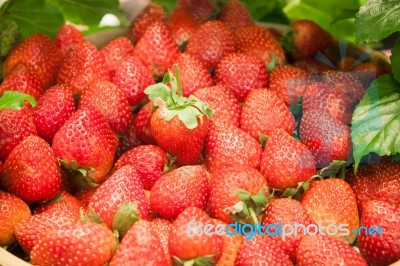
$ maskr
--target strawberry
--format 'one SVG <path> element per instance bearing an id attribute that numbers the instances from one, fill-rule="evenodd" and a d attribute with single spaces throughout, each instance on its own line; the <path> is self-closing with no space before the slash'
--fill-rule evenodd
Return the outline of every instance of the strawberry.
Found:
<path id="1" fill-rule="evenodd" d="M 215 71 L 215 79 L 217 84 L 223 85 L 230 89 L 233 92 L 240 102 L 243 102 L 249 93 L 253 90 L 259 88 L 267 88 L 268 84 L 268 72 L 262 60 L 255 56 L 238 53 L 234 53 L 228 55 L 221 60 L 218 64 Z"/>
<path id="2" fill-rule="evenodd" d="M 269 186 L 274 188 L 283 189 L 294 187 L 300 182 L 305 182 L 316 173 L 316 169 L 314 157 L 304 144 L 294 139 L 293 137 L 283 130 L 278 128 L 269 135 L 261 160 L 260 167 L 260 171 L 266 179 Z"/>
<path id="3" fill-rule="evenodd" d="M 257 169 L 259 167 L 262 149 L 258 142 L 243 130 L 229 123 L 217 121 L 211 124 L 206 140 L 205 152 L 206 156 L 207 169 L 212 173 L 218 169 L 231 166 L 235 166 L 239 167 L 247 165 Z"/>
<path id="4" fill-rule="evenodd" d="M 347 243 L 353 243 L 357 236 L 351 229 L 357 229 L 359 225 L 359 217 L 354 193 L 349 185 L 343 180 L 336 178 L 331 178 L 325 180 L 317 181 L 313 181 L 307 191 L 301 196 L 300 203 L 306 210 L 311 217 L 319 224 L 324 227 L 319 230 L 329 236 L 343 241 Z M 328 227 L 329 224 L 334 224 L 337 226 L 347 224 L 346 229 L 350 231 L 346 236 L 337 231 L 333 232 Z"/>
<path id="5" fill-rule="evenodd" d="M 70 88 L 66 85 L 55 85 L 46 91 L 39 100 L 37 104 L 33 110 L 33 120 L 37 130 L 39 136 L 48 142 L 51 143 L 56 133 L 61 127 L 72 115 L 75 111 L 75 106 L 73 94 Z"/>
<path id="6" fill-rule="evenodd" d="M 55 39 L 56 46 L 58 47 L 64 57 L 68 50 L 68 49 L 74 45 L 85 41 L 83 35 L 77 28 L 72 25 L 63 25 L 58 31 L 56 36 Z"/>
<path id="7" fill-rule="evenodd" d="M 256 139 L 259 139 L 260 134 L 269 135 L 274 129 L 279 128 L 284 130 L 289 133 L 293 132 L 295 125 L 295 121 L 293 116 L 289 109 L 284 102 L 280 100 L 276 93 L 266 89 L 256 89 L 250 92 L 244 103 L 242 110 L 240 122 L 240 127 Z"/>
<path id="8" fill-rule="evenodd" d="M 394 263 L 400 259 L 400 248 L 398 244 L 400 241 L 400 226 L 399 228 L 400 211 L 397 205 L 387 202 L 375 200 L 371 200 L 365 204 L 361 218 L 361 222 L 360 235 L 358 239 L 358 246 L 362 254 L 369 264 L 373 266 L 378 265 L 388 265 Z M 367 228 L 368 232 L 373 232 L 368 234 L 364 228 Z"/>
<path id="9" fill-rule="evenodd" d="M 270 90 L 275 91 L 280 99 L 288 105 L 295 105 L 298 97 L 303 96 L 309 82 L 309 79 L 307 78 L 310 74 L 304 70 L 293 66 L 287 65 L 283 65 L 274 67 L 272 70 L 269 77 L 269 86 Z"/>
<path id="10" fill-rule="evenodd" d="M 69 85 L 72 91 L 76 94 L 80 94 L 85 87 L 92 81 L 99 79 L 110 80 L 110 75 L 109 70 L 105 62 L 104 54 L 100 53 L 94 45 L 86 41 L 85 42 L 81 42 L 71 47 L 66 54 L 58 72 L 57 81 L 59 83 Z"/>
<path id="11" fill-rule="evenodd" d="M 43 34 L 38 33 L 30 36 L 23 41 L 16 47 L 11 52 L 4 63 L 3 72 L 5 78 L 11 71 L 15 65 L 21 62 L 31 65 L 35 71 L 35 73 L 45 88 L 47 88 L 53 84 L 60 66 L 62 59 L 62 54 L 54 42 L 47 36 Z"/>
<path id="12" fill-rule="evenodd" d="M 329 164 L 332 160 L 347 160 L 352 148 L 350 136 L 350 128 L 341 122 L 331 117 L 329 114 L 321 112 L 317 110 L 311 110 L 304 112 L 302 117 L 299 131 L 302 143 L 306 145 L 313 154 L 315 158 L 317 168 L 322 168 Z"/>
<path id="13" fill-rule="evenodd" d="M 111 72 L 111 76 L 113 76 L 116 70 L 123 59 L 127 56 L 133 54 L 133 51 L 134 47 L 131 41 L 127 38 L 122 36 L 115 39 L 114 39 L 105 45 L 101 50 L 101 52 L 104 56 L 106 64 Z"/>
<path id="14" fill-rule="evenodd" d="M 14 233 L 14 229 L 16 225 L 22 220 L 31 216 L 31 212 L 28 205 L 25 202 L 15 195 L 0 191 L 0 246 L 4 246 L 12 244 L 15 242 Z"/>
<path id="15" fill-rule="evenodd" d="M 336 239 L 331 238 L 327 236 L 316 235 L 305 236 L 301 241 L 296 253 L 296 260 L 298 266 L 320 265 L 337 265 L 360 266 L 367 266 L 366 262 L 358 252 L 351 246 Z"/>
<path id="16" fill-rule="evenodd" d="M 215 7 L 211 0 L 178 0 L 177 3 L 177 8 L 181 7 L 185 8 L 189 10 L 194 14 L 200 17 L 203 22 L 207 21 L 215 10 Z"/>
<path id="17" fill-rule="evenodd" d="M 223 22 L 215 20 L 207 22 L 200 26 L 194 34 L 189 41 L 186 47 L 185 52 L 192 55 L 202 62 L 206 68 L 211 69 L 215 67 L 219 62 L 223 58 L 227 55 L 235 52 L 235 46 L 234 37 L 227 27 Z"/>
<path id="18" fill-rule="evenodd" d="M 361 81 L 357 75 L 357 73 L 349 72 L 344 72 L 331 70 L 324 72 L 321 76 L 323 81 L 327 83 L 341 93 L 346 95 L 351 98 L 354 102 L 354 104 L 361 100 L 365 93 L 365 90 L 363 86 Z"/>
<path id="19" fill-rule="evenodd" d="M 185 208 L 194 206 L 198 208 L 205 209 L 209 194 L 209 189 L 206 171 L 203 167 L 192 165 L 190 166 L 184 166 L 171 171 L 160 177 L 155 183 L 151 189 L 150 199 L 152 210 L 160 214 L 164 219 L 175 219 Z"/>
<path id="20" fill-rule="evenodd" d="M 311 224 L 315 224 L 314 220 L 309 216 L 307 212 L 298 201 L 293 199 L 287 198 L 280 198 L 271 202 L 268 206 L 262 219 L 262 225 L 267 227 L 273 224 L 278 227 L 280 222 L 283 228 L 286 228 L 285 225 L 289 225 L 294 226 L 298 223 L 307 227 Z M 294 230 L 290 231 L 288 227 L 285 231 L 281 231 L 287 235 L 277 235 L 274 239 L 290 258 L 293 262 L 295 260 L 296 252 L 301 240 L 306 234 L 306 232 L 300 228 L 296 230 L 296 234 L 293 234 Z M 268 231 L 272 236 L 276 232 L 273 227 Z"/>
<path id="21" fill-rule="evenodd" d="M 46 212 L 54 212 L 66 210 L 64 211 L 70 211 L 74 213 L 79 214 L 83 206 L 79 200 L 78 199 L 67 192 L 62 192 L 57 196 L 50 201 L 38 206 L 34 209 L 34 214 L 36 214 Z"/>
<path id="22" fill-rule="evenodd" d="M 148 205 L 145 198 L 143 186 L 135 166 L 131 165 L 127 165 L 119 169 L 110 176 L 96 191 L 91 198 L 89 204 L 89 209 L 92 209 L 104 222 L 110 229 L 119 231 L 120 235 L 124 235 L 132 224 L 139 219 L 147 219 L 148 211 Z M 124 220 L 126 215 L 130 217 L 129 221 Z"/>
<path id="23" fill-rule="evenodd" d="M 198 16 L 187 9 L 182 7 L 177 7 L 179 8 L 174 9 L 168 18 L 167 25 L 171 33 L 171 35 L 177 45 L 180 46 L 184 45 L 191 37 L 195 32 L 200 25 L 202 21 Z"/>
<path id="24" fill-rule="evenodd" d="M 155 218 L 150 221 L 150 224 L 152 228 L 157 235 L 160 240 L 161 245 L 164 253 L 169 266 L 170 264 L 171 266 L 171 258 L 169 253 L 168 244 L 168 240 L 170 231 L 172 224 L 172 222 L 168 220 L 160 218 Z"/>
<path id="25" fill-rule="evenodd" d="M 333 40 L 332 36 L 326 31 L 317 24 L 310 20 L 302 19 L 293 22 L 291 26 L 294 32 L 293 43 L 293 50 L 291 53 L 292 57 L 296 59 L 306 58 L 310 58 L 316 56 L 317 52 L 322 50 L 331 44 Z"/>
<path id="26" fill-rule="evenodd" d="M 263 176 L 255 169 L 248 166 L 239 167 L 229 167 L 213 172 L 210 182 L 210 198 L 208 202 L 208 207 L 210 212 L 213 217 L 221 220 L 227 223 L 237 220 L 245 221 L 249 220 L 253 223 L 257 224 L 258 221 L 254 221 L 255 217 L 261 214 L 262 209 L 267 203 L 266 197 L 268 194 L 268 186 Z"/>
<path id="27" fill-rule="evenodd" d="M 170 253 L 176 263 L 181 264 L 190 261 L 194 261 L 194 265 L 199 265 L 195 262 L 204 261 L 209 263 L 205 265 L 214 265 L 219 259 L 223 250 L 223 237 L 213 232 L 209 234 L 204 233 L 205 227 L 212 225 L 216 226 L 211 218 L 201 209 L 194 207 L 187 207 L 174 221 L 170 230 L 169 239 L 169 247 Z"/>
<path id="28" fill-rule="evenodd" d="M 50 231 L 42 236 L 32 250 L 31 255 L 31 260 L 32 264 L 40 266 L 43 265 L 74 265 L 80 264 L 83 262 L 88 265 L 99 266 L 106 264 L 111 258 L 116 248 L 116 240 L 112 232 L 104 226 L 94 223 L 75 223 L 65 227 Z"/>
<path id="29" fill-rule="evenodd" d="M 184 97 L 188 97 L 195 91 L 201 88 L 209 87 L 215 84 L 211 75 L 208 71 L 202 64 L 203 63 L 194 57 L 188 54 L 181 54 L 173 65 L 177 65 L 180 71 L 180 75 L 182 86 L 182 92 Z M 170 71 L 174 71 L 171 68 Z"/>
<path id="30" fill-rule="evenodd" d="M 312 58 L 303 58 L 305 59 L 300 59 L 293 62 L 293 66 L 304 70 L 312 74 L 313 75 L 318 75 L 326 71 L 332 70 L 332 67 L 316 59 Z"/>
<path id="31" fill-rule="evenodd" d="M 124 58 L 116 69 L 113 77 L 112 82 L 120 88 L 124 93 L 127 98 L 130 105 L 138 105 L 145 97 L 144 90 L 150 85 L 154 84 L 153 78 L 150 72 L 142 62 L 133 56 L 129 55 Z"/>
<path id="32" fill-rule="evenodd" d="M 26 63 L 17 63 L 13 68 L 10 73 L 0 85 L 0 96 L 4 94 L 5 91 L 16 91 L 27 94 L 31 95 L 33 98 L 38 99 L 44 93 L 44 88 L 41 81 L 35 73 L 34 68 Z"/>
<path id="33" fill-rule="evenodd" d="M 214 85 L 216 86 L 200 88 L 196 90 L 193 94 L 213 110 L 214 114 L 212 118 L 213 121 L 222 120 L 232 124 L 239 127 L 239 122 L 241 111 L 239 103 L 235 96 L 231 90 L 222 85 Z"/>
<path id="34" fill-rule="evenodd" d="M 120 134 L 118 137 L 119 141 L 117 150 L 116 154 L 116 158 L 118 158 L 124 153 L 142 144 L 136 135 L 134 131 L 134 125 L 133 120 L 130 124 L 128 131 L 123 134 Z"/>
<path id="35" fill-rule="evenodd" d="M 241 244 L 243 237 L 244 236 L 236 234 L 234 235 L 224 234 L 223 238 L 224 242 L 224 245 L 222 254 L 220 258 L 216 264 L 216 266 L 229 266 L 234 265 L 236 255 Z M 223 221 L 217 220 L 216 219 L 215 223 L 219 224 Z M 224 231 L 225 233 L 226 231 L 226 226 Z"/>
<path id="36" fill-rule="evenodd" d="M 164 22 L 156 21 L 151 25 L 141 38 L 136 45 L 134 49 L 134 54 L 148 69 L 153 75 L 158 77 L 162 76 L 166 73 L 168 68 L 176 59 L 180 53 L 178 48 L 170 34 L 170 32 Z"/>
<path id="37" fill-rule="evenodd" d="M 142 143 L 147 144 L 157 144 L 157 143 L 153 136 L 151 132 L 151 119 L 153 112 L 153 103 L 149 102 L 140 109 L 140 110 L 137 114 L 134 120 L 134 126 L 133 124 L 135 134 Z"/>
<path id="38" fill-rule="evenodd" d="M 101 81 L 97 80 L 90 83 L 88 85 L 83 91 L 79 100 L 79 108 L 85 108 L 94 107 L 105 117 L 111 128 L 115 133 L 125 133 L 128 129 L 133 118 L 129 103 L 123 92 L 115 85 L 108 81 Z"/>
<path id="39" fill-rule="evenodd" d="M 365 88 L 368 88 L 371 82 L 375 79 L 380 76 L 380 70 L 377 65 L 370 63 L 364 62 L 356 65 L 352 68 L 351 69 L 352 72 L 358 76 L 362 83 Z"/>
<path id="40" fill-rule="evenodd" d="M 160 147 L 153 145 L 142 145 L 128 151 L 121 156 L 117 161 L 114 166 L 114 171 L 126 165 L 134 165 L 139 175 L 145 189 L 149 191 L 154 184 L 164 173 L 165 167 L 168 167 L 168 160 L 167 155 Z"/>
<path id="41" fill-rule="evenodd" d="M 95 187 L 95 188 L 84 189 L 79 191 L 75 194 L 75 196 L 80 202 L 84 209 L 84 213 L 88 213 L 88 206 L 91 199 L 91 198 L 97 189 L 99 187 Z"/>
<path id="42" fill-rule="evenodd" d="M 346 180 L 353 190 L 356 196 L 359 213 L 362 213 L 362 209 L 369 200 L 379 200 L 389 202 L 396 205 L 400 205 L 400 163 L 398 162 L 383 161 L 378 163 L 368 165 L 364 168 L 360 167 L 360 168 L 355 175 L 353 171 L 349 171 L 346 177 Z"/>
<path id="43" fill-rule="evenodd" d="M 105 179 L 113 164 L 118 142 L 118 140 L 106 120 L 96 109 L 80 109 L 71 116 L 55 135 L 52 146 L 54 152 L 64 166 L 66 168 L 80 173 L 80 177 L 85 181 L 92 183 L 101 183 Z"/>
<path id="44" fill-rule="evenodd" d="M 242 53 L 249 54 L 255 56 L 260 57 L 266 65 L 272 61 L 276 61 L 276 63 L 281 64 L 285 63 L 286 59 L 285 57 L 285 53 L 283 49 L 274 38 L 270 31 L 263 27 L 254 25 L 255 26 L 246 26 L 238 28 L 235 32 L 235 39 L 237 47 L 237 51 Z"/>
<path id="45" fill-rule="evenodd" d="M 61 177 L 58 164 L 51 148 L 44 140 L 36 136 L 28 136 L 14 148 L 6 160 L 3 168 L 1 182 L 2 186 L 6 191 L 14 194 L 27 202 L 47 201 L 53 198 L 59 191 L 61 184 Z"/>
<path id="46" fill-rule="evenodd" d="M 242 3 L 238 0 L 230 0 L 224 4 L 218 16 L 218 20 L 222 21 L 223 22 L 234 30 L 240 27 L 247 26 L 251 26 L 255 24 L 249 12 L 246 8 L 243 3 Z"/>

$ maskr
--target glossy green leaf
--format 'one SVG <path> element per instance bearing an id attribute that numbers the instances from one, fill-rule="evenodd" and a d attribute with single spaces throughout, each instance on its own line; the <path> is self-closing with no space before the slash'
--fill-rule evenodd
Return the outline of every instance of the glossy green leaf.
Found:
<path id="1" fill-rule="evenodd" d="M 341 20 L 350 19 L 356 18 L 355 17 L 358 11 L 358 9 L 343 9 L 339 15 L 337 15 L 331 23 L 331 25 Z"/>
<path id="2" fill-rule="evenodd" d="M 36 100 L 31 96 L 30 95 L 14 91 L 6 91 L 2 96 L 0 99 L 0 109 L 14 109 L 18 110 L 22 109 L 23 106 L 25 101 L 28 101 L 32 106 L 36 106 Z"/>

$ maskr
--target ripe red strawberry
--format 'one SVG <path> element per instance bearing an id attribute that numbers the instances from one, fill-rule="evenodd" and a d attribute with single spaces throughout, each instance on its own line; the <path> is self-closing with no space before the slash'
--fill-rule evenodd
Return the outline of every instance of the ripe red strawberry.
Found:
<path id="1" fill-rule="evenodd" d="M 6 160 L 3 168 L 1 180 L 2 187 L 8 192 L 12 193 L 19 197 L 26 202 L 31 202 L 46 201 L 52 199 L 59 191 L 61 184 L 61 177 L 58 164 L 51 148 L 44 140 L 36 136 L 28 136 L 14 148 Z"/>
<path id="2" fill-rule="evenodd" d="M 190 166 L 184 166 L 171 171 L 163 175 L 156 181 L 151 190 L 151 194 L 150 198 L 152 210 L 160 214 L 164 219 L 175 219 L 185 208 L 194 206 L 198 208 L 205 209 L 209 194 L 209 189 L 206 171 L 203 167 L 194 165 Z"/>
<path id="3" fill-rule="evenodd" d="M 136 135 L 134 131 L 134 125 L 133 121 L 132 121 L 129 128 L 127 132 L 118 136 L 119 141 L 117 150 L 116 154 L 116 158 L 118 158 L 124 153 L 142 144 Z"/>
<path id="4" fill-rule="evenodd" d="M 173 65 L 177 65 L 180 71 L 181 80 L 182 86 L 182 92 L 184 97 L 188 97 L 195 91 L 201 88 L 213 86 L 214 82 L 212 76 L 199 60 L 193 56 L 189 54 L 181 54 Z"/>
<path id="5" fill-rule="evenodd" d="M 247 26 L 251 26 L 255 24 L 249 12 L 246 8 L 243 3 L 242 3 L 238 0 L 230 0 L 224 4 L 218 16 L 218 20 L 220 20 L 230 27 L 234 30 L 240 27 Z"/>
<path id="6" fill-rule="evenodd" d="M 367 266 L 367 264 L 363 257 L 351 246 L 336 239 L 331 238 L 327 236 L 317 235 L 309 236 L 304 237 L 301 241 L 296 253 L 296 261 L 298 266 L 321 265 L 338 265 L 361 266 Z"/>
<path id="7" fill-rule="evenodd" d="M 134 47 L 131 41 L 127 38 L 122 36 L 112 40 L 106 45 L 101 49 L 101 52 L 104 56 L 106 64 L 111 72 L 111 76 L 113 76 L 115 72 L 119 65 L 126 56 L 133 54 L 133 51 Z"/>
<path id="8" fill-rule="evenodd" d="M 167 155 L 160 147 L 153 145 L 142 145 L 128 151 L 121 156 L 117 161 L 114 166 L 114 171 L 126 165 L 134 165 L 139 175 L 145 189 L 149 191 L 154 184 L 164 173 L 165 167 L 168 166 L 168 160 Z"/>
<path id="9" fill-rule="evenodd" d="M 34 209 L 34 214 L 36 214 L 46 212 L 66 211 L 70 211 L 79 214 L 82 208 L 83 211 L 83 206 L 82 204 L 78 199 L 67 192 L 64 191 L 50 201 L 38 206 Z"/>
<path id="10" fill-rule="evenodd" d="M 185 52 L 192 55 L 202 62 L 206 68 L 211 69 L 215 67 L 219 62 L 223 58 L 227 55 L 235 52 L 235 44 L 234 37 L 227 27 L 223 22 L 215 20 L 207 22 L 199 27 L 195 33 L 188 42 Z"/>
<path id="11" fill-rule="evenodd" d="M 270 31 L 263 27 L 254 25 L 255 26 L 246 26 L 238 28 L 235 32 L 235 39 L 237 47 L 238 52 L 253 55 L 261 58 L 266 65 L 271 62 L 274 58 L 278 64 L 282 64 L 286 62 L 285 53 L 283 49 L 274 38 Z"/>
<path id="12" fill-rule="evenodd" d="M 82 33 L 75 27 L 71 25 L 63 25 L 58 31 L 56 36 L 55 39 L 56 46 L 58 47 L 64 57 L 68 50 L 68 49 L 74 45 L 85 41 Z"/>
<path id="13" fill-rule="evenodd" d="M 41 81 L 34 71 L 34 68 L 26 63 L 17 63 L 13 68 L 8 76 L 4 80 L 0 85 L 0 96 L 4 94 L 5 91 L 16 91 L 27 94 L 31 95 L 33 98 L 38 99 L 44 93 L 44 88 Z"/>
<path id="14" fill-rule="evenodd" d="M 370 200 L 379 200 L 389 202 L 396 205 L 400 205 L 400 163 L 398 162 L 383 161 L 378 163 L 368 165 L 364 168 L 360 167 L 356 174 L 352 170 L 346 176 L 346 180 L 353 190 L 356 196 L 359 213 L 362 213 L 363 206 Z"/>
<path id="15" fill-rule="evenodd" d="M 27 38 L 11 51 L 4 63 L 3 73 L 5 77 L 9 74 L 15 65 L 21 62 L 23 63 L 30 64 L 34 69 L 37 76 L 45 88 L 51 86 L 54 82 L 62 60 L 62 54 L 54 42 L 47 36 L 43 34 L 38 33 L 32 35 Z"/>
<path id="16" fill-rule="evenodd" d="M 182 7 L 177 7 L 179 8 L 174 9 L 168 18 L 167 25 L 170 29 L 171 35 L 177 45 L 181 46 L 189 40 L 196 30 L 200 25 L 202 21 L 198 16 L 187 9 Z"/>
<path id="17" fill-rule="evenodd" d="M 274 129 L 278 128 L 282 129 L 291 134 L 295 126 L 295 121 L 293 116 L 289 109 L 284 102 L 280 100 L 276 93 L 266 89 L 256 89 L 250 92 L 244 103 L 242 110 L 240 122 L 240 127 L 256 139 L 259 140 L 259 134 L 269 135 Z"/>
<path id="18" fill-rule="evenodd" d="M 206 140 L 205 152 L 206 156 L 207 169 L 212 173 L 218 169 L 231 166 L 235 166 L 239 167 L 247 165 L 257 169 L 259 168 L 262 149 L 258 142 L 243 130 L 235 126 L 225 122 L 217 121 L 211 124 Z"/>
<path id="19" fill-rule="evenodd" d="M 148 69 L 154 76 L 162 76 L 166 73 L 169 66 L 175 61 L 178 56 L 180 52 L 178 47 L 171 36 L 169 31 L 164 22 L 156 21 L 151 25 L 141 38 L 136 45 L 134 49 L 134 54 Z"/>
<path id="20" fill-rule="evenodd" d="M 280 246 L 269 237 L 258 235 L 254 236 L 250 241 L 243 239 L 240 247 L 237 254 L 234 266 L 268 265 L 272 265 L 291 266 L 293 265 L 289 258 L 289 256 L 282 250 Z"/>
<path id="21" fill-rule="evenodd" d="M 373 200 L 366 203 L 363 209 L 363 213 L 361 217 L 361 226 L 368 228 L 375 227 L 375 228 L 380 227 L 380 235 L 376 229 L 374 234 L 367 234 L 365 229 L 360 228 L 360 235 L 358 239 L 358 246 L 362 254 L 370 265 L 374 266 L 377 265 L 388 265 L 394 263 L 400 259 L 400 248 L 398 244 L 400 241 L 400 226 L 399 228 L 400 211 L 397 205 L 388 202 Z"/>
<path id="22" fill-rule="evenodd" d="M 188 207 L 179 215 L 172 225 L 169 236 L 169 248 L 171 256 L 173 257 L 175 261 L 182 262 L 193 260 L 197 261 L 204 260 L 210 264 L 206 265 L 214 265 L 219 259 L 223 250 L 223 237 L 213 232 L 209 235 L 204 232 L 205 228 L 204 227 L 208 225 L 215 225 L 213 220 L 201 209 L 194 207 Z M 191 229 L 190 226 L 194 226 Z"/>
<path id="23" fill-rule="evenodd" d="M 318 181 L 313 181 L 307 191 L 302 195 L 300 200 L 301 204 L 307 211 L 310 216 L 319 224 L 325 227 L 321 231 L 330 236 L 348 243 L 353 243 L 357 236 L 351 229 L 358 229 L 359 223 L 359 218 L 356 200 L 354 193 L 349 185 L 343 180 L 336 178 L 329 178 L 329 179 Z M 326 226 L 330 224 L 334 224 L 337 226 L 345 224 L 349 225 L 344 228 L 350 231 L 347 235 L 340 235 L 340 231 L 335 231 Z"/>
<path id="24" fill-rule="evenodd" d="M 212 173 L 212 176 L 210 182 L 210 198 L 208 202 L 208 207 L 212 217 L 219 219 L 227 223 L 235 222 L 236 220 L 247 221 L 254 218 L 253 214 L 258 215 L 257 216 L 261 214 L 261 209 L 266 205 L 267 201 L 265 197 L 268 193 L 268 186 L 263 176 L 255 169 L 248 166 L 236 167 L 234 166 L 221 169 Z M 250 220 L 251 222 L 256 224 L 258 221 Z"/>
<path id="25" fill-rule="evenodd" d="M 223 237 L 224 242 L 224 246 L 222 254 L 220 258 L 216 264 L 216 266 L 229 266 L 234 265 L 236 255 L 241 244 L 243 237 L 244 236 L 236 234 L 231 236 L 231 235 L 225 233 Z M 216 224 L 220 224 L 223 222 L 219 220 L 214 220 Z M 226 232 L 226 226 L 224 230 L 223 232 Z"/>
<path id="26" fill-rule="evenodd" d="M 306 71 L 313 75 L 318 75 L 326 71 L 328 71 L 332 70 L 332 68 L 326 64 L 316 59 L 312 58 L 303 58 L 305 59 L 300 59 L 293 62 L 293 66 L 297 67 Z"/>
<path id="27" fill-rule="evenodd" d="M 153 112 L 153 104 L 154 103 L 150 102 L 143 106 L 137 114 L 134 120 L 134 131 L 136 135 L 141 142 L 145 144 L 157 144 L 157 143 L 153 136 L 151 132 L 151 119 Z"/>
<path id="28" fill-rule="evenodd" d="M 271 72 L 269 78 L 269 86 L 270 90 L 275 91 L 280 99 L 288 105 L 295 105 L 298 97 L 303 96 L 309 82 L 309 79 L 307 78 L 310 74 L 304 70 L 290 65 L 282 65 L 274 68 Z"/>
<path id="29" fill-rule="evenodd" d="M 84 209 L 85 213 L 88 213 L 88 206 L 91 199 L 91 198 L 97 189 L 99 187 L 95 187 L 95 188 L 84 189 L 79 191 L 75 194 L 75 196 L 80 202 Z"/>
<path id="30" fill-rule="evenodd" d="M 178 0 L 177 2 L 177 6 L 185 8 L 189 10 L 194 14 L 200 17 L 202 20 L 204 22 L 208 20 L 214 11 L 215 7 L 211 0 Z"/>
<path id="31" fill-rule="evenodd" d="M 80 94 L 85 87 L 92 81 L 99 79 L 110 80 L 110 75 L 109 70 L 105 62 L 104 54 L 100 53 L 94 45 L 88 42 L 81 42 L 71 47 L 66 54 L 58 72 L 57 81 L 59 83 L 69 85 L 75 94 Z"/>
<path id="32" fill-rule="evenodd" d="M 304 143 L 313 154 L 315 158 L 317 168 L 322 168 L 329 164 L 332 160 L 346 160 L 351 152 L 352 149 L 350 135 L 350 128 L 341 122 L 333 118 L 328 113 L 323 113 L 317 110 L 309 110 L 304 113 L 301 120 L 300 129 L 300 135 L 303 145 Z"/>
<path id="33" fill-rule="evenodd" d="M 52 148 L 57 157 L 61 160 L 65 167 L 71 170 L 76 170 L 81 173 L 81 178 L 90 183 L 100 183 L 105 179 L 113 164 L 118 142 L 118 140 L 104 117 L 96 109 L 80 109 L 72 115 L 56 134 L 53 140 Z"/>
<path id="34" fill-rule="evenodd" d="M 239 122 L 241 111 L 239 103 L 232 91 L 226 87 L 222 85 L 216 85 L 214 86 L 201 88 L 197 90 L 192 94 L 198 98 L 214 111 L 214 114 L 212 118 L 213 121 L 220 120 L 225 121 L 239 127 Z"/>
<path id="35" fill-rule="evenodd" d="M 46 91 L 40 98 L 37 104 L 33 110 L 33 119 L 39 136 L 51 144 L 56 133 L 61 127 L 72 115 L 75 111 L 75 106 L 73 94 L 71 90 L 68 86 L 64 85 L 55 85 Z"/>
<path id="36" fill-rule="evenodd" d="M 102 225 L 94 223 L 75 223 L 66 227 L 50 231 L 42 236 L 31 252 L 31 260 L 32 264 L 40 266 L 51 265 L 76 265 L 84 262 L 88 265 L 99 266 L 106 264 L 112 257 L 117 245 L 115 237 L 111 231 Z"/>
<path id="37" fill-rule="evenodd" d="M 278 128 L 269 135 L 261 160 L 260 167 L 260 171 L 266 179 L 269 186 L 274 188 L 283 189 L 294 187 L 300 182 L 303 182 L 307 180 L 316 173 L 316 169 L 314 157 L 304 144 L 294 139 L 293 137 L 283 130 Z"/>
<path id="38" fill-rule="evenodd" d="M 321 51 L 332 43 L 333 39 L 331 35 L 317 24 L 311 20 L 301 19 L 303 20 L 298 20 L 292 23 L 291 27 L 294 32 L 293 43 L 294 49 L 291 53 L 292 57 L 296 59 L 306 58 L 310 58 L 315 56 L 319 50 Z"/>
<path id="39" fill-rule="evenodd" d="M 157 235 L 160 241 L 164 253 L 169 266 L 170 264 L 171 266 L 171 257 L 169 253 L 168 242 L 169 235 L 172 224 L 172 222 L 168 220 L 160 218 L 155 218 L 150 221 L 150 224 L 152 228 Z"/>
<path id="40" fill-rule="evenodd" d="M 351 98 L 354 102 L 354 104 L 361 100 L 365 93 L 365 90 L 363 86 L 361 81 L 357 75 L 357 73 L 337 71 L 333 70 L 323 72 L 322 76 L 322 80 L 327 83 L 334 88 L 339 92 L 346 95 Z"/>
<path id="41" fill-rule="evenodd" d="M 14 233 L 14 229 L 16 225 L 22 220 L 31 216 L 31 212 L 28 205 L 22 200 L 15 195 L 0 191 L 0 246 L 6 246 L 15 243 Z"/>
<path id="42" fill-rule="evenodd" d="M 230 89 L 233 92 L 240 102 L 243 102 L 247 96 L 252 90 L 260 88 L 267 88 L 268 84 L 268 72 L 262 60 L 255 56 L 238 53 L 234 53 L 228 55 L 221 60 L 218 64 L 215 71 L 215 80 L 217 84 L 223 85 Z"/>

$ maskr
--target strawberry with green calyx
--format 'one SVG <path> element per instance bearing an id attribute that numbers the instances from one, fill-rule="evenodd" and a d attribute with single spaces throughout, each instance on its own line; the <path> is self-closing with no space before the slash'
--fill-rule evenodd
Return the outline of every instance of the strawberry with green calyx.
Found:
<path id="1" fill-rule="evenodd" d="M 152 134 L 159 146 L 176 158 L 177 165 L 185 165 L 194 164 L 199 161 L 201 153 L 208 130 L 209 122 L 209 117 L 213 116 L 213 111 L 193 95 L 186 98 L 182 96 L 182 90 L 179 71 L 177 66 L 174 66 L 174 73 L 168 72 L 164 77 L 163 82 L 149 87 L 144 91 L 158 108 L 152 115 L 151 120 L 151 130 Z"/>

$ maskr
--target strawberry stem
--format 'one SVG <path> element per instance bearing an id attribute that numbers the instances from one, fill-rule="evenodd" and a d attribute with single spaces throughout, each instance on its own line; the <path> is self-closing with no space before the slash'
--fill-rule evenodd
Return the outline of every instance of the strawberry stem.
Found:
<path id="1" fill-rule="evenodd" d="M 177 65 L 174 65 L 174 74 L 176 79 L 177 87 L 177 92 L 179 96 L 183 96 L 181 80 L 180 72 Z"/>

